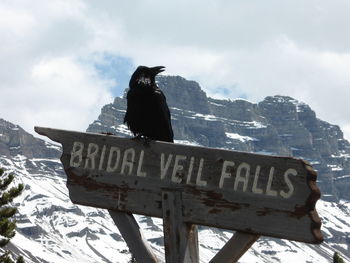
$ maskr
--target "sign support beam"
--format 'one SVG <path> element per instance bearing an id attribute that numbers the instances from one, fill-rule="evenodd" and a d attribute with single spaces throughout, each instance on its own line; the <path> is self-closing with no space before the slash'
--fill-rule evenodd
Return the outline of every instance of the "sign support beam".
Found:
<path id="1" fill-rule="evenodd" d="M 250 234 L 238 231 L 233 235 L 233 236 L 223 247 L 214 257 L 210 262 L 211 263 L 234 263 L 238 261 L 241 256 L 255 243 L 260 236 L 258 235 Z"/>
<path id="2" fill-rule="evenodd" d="M 166 263 L 199 263 L 198 238 L 197 226 L 193 224 L 188 224 L 183 221 L 182 214 L 182 203 L 181 192 L 177 191 L 166 191 L 168 190 L 162 191 L 163 221 L 163 225 L 165 250 Z"/>
<path id="3" fill-rule="evenodd" d="M 108 210 L 111 216 L 128 246 L 133 256 L 138 262 L 151 263 L 158 263 L 158 260 L 152 251 L 152 249 L 149 245 L 147 241 L 144 237 L 140 229 L 138 224 L 133 215 L 128 213 L 112 210 Z"/>

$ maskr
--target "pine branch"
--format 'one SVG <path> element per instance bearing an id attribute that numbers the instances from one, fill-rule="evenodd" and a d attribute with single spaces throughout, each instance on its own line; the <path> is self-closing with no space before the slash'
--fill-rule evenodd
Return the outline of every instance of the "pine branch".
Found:
<path id="1" fill-rule="evenodd" d="M 0 220 L 4 219 L 5 218 L 9 218 L 13 217 L 16 212 L 17 212 L 17 208 L 13 207 L 4 207 L 6 208 L 1 208 L 0 211 Z"/>
<path id="2" fill-rule="evenodd" d="M 333 256 L 333 262 L 336 263 L 344 263 L 344 260 L 343 260 L 338 252 L 335 252 Z"/>
<path id="3" fill-rule="evenodd" d="M 1 248 L 4 247 L 9 243 L 10 239 L 5 238 L 1 238 L 3 239 L 0 239 L 0 246 Z"/>
<path id="4" fill-rule="evenodd" d="M 9 242 L 11 238 L 15 236 L 16 221 L 11 219 L 17 211 L 17 207 L 2 207 L 13 201 L 14 198 L 21 194 L 21 193 L 24 188 L 23 184 L 20 184 L 7 190 L 8 186 L 13 182 L 14 176 L 13 174 L 6 175 L 3 169 L 0 168 L 0 191 L 1 195 L 0 200 L 0 247 L 5 247 Z M 5 250 L 3 254 L 0 257 L 0 263 L 14 263 L 16 262 L 12 260 L 12 256 L 10 251 Z M 17 258 L 16 263 L 20 263 L 24 263 L 24 260 L 21 256 Z"/>
<path id="5" fill-rule="evenodd" d="M 10 175 L 6 175 L 8 176 L 4 178 L 5 179 L 0 180 L 0 190 L 5 190 L 8 186 L 13 180 L 14 178 L 13 174 L 8 174 Z M 2 174 L 1 176 L 3 176 Z"/>
<path id="6" fill-rule="evenodd" d="M 0 206 L 3 206 L 9 203 L 10 202 L 16 197 L 20 195 L 24 187 L 23 184 L 19 184 L 17 187 L 13 187 L 8 191 L 3 192 L 2 195 L 0 199 Z"/>
<path id="7" fill-rule="evenodd" d="M 10 257 L 9 255 L 10 253 L 11 252 L 7 251 L 2 255 L 0 257 L 0 263 L 13 263 L 13 262 Z"/>
<path id="8" fill-rule="evenodd" d="M 7 238 L 11 239 L 15 234 L 15 230 L 14 232 L 16 226 L 16 222 L 14 221 L 10 221 L 9 219 L 5 218 L 0 221 L 0 235 Z"/>

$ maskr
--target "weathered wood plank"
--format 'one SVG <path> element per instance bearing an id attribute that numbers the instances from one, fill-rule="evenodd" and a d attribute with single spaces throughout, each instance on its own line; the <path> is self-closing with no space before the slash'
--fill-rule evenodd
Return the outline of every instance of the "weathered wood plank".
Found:
<path id="1" fill-rule="evenodd" d="M 63 144 L 62 162 L 67 175 L 67 184 L 72 202 L 80 204 L 159 217 L 163 217 L 161 189 L 182 190 L 183 218 L 185 222 L 241 231 L 253 234 L 270 236 L 311 243 L 320 243 L 323 239 L 320 229 L 321 222 L 315 209 L 316 202 L 321 195 L 316 185 L 316 172 L 303 160 L 287 157 L 278 157 L 191 146 L 187 146 L 160 142 L 124 139 L 114 136 L 66 131 L 36 127 L 37 132 Z"/>
<path id="2" fill-rule="evenodd" d="M 198 238 L 197 229 L 196 225 L 183 223 L 182 210 L 182 204 L 181 193 L 178 191 L 170 191 L 164 190 L 162 193 L 163 217 L 163 224 L 164 238 L 166 262 L 169 263 L 199 263 Z"/>
<path id="3" fill-rule="evenodd" d="M 250 248 L 259 237 L 259 235 L 254 235 L 241 232 L 236 232 L 233 236 L 224 246 L 214 257 L 210 262 L 211 263 L 233 263 L 237 262 L 242 255 Z"/>
<path id="4" fill-rule="evenodd" d="M 143 236 L 141 230 L 140 232 L 139 226 L 132 214 L 117 211 L 109 210 L 109 212 L 130 250 L 130 251 L 135 258 L 137 262 L 151 263 L 155 263 L 159 262 L 152 250 L 147 241 Z"/>
<path id="5" fill-rule="evenodd" d="M 228 200 L 210 198 L 206 196 L 193 195 L 185 200 L 183 196 L 184 211 L 183 220 L 188 223 L 224 228 L 224 229 L 246 231 L 251 233 L 301 241 L 313 243 L 314 237 L 310 234 L 310 220 L 308 216 L 299 217 L 295 216 L 290 216 L 289 212 L 265 209 L 251 205 L 247 206 L 235 203 L 233 199 L 231 206 L 221 207 L 221 203 L 229 203 Z M 76 186 L 69 185 L 71 199 L 76 203 L 91 206 L 95 206 L 97 202 L 101 208 L 112 209 L 120 209 L 124 211 L 158 217 L 162 218 L 162 212 L 161 197 L 146 191 L 137 191 L 131 190 L 125 193 L 125 189 L 116 188 L 110 190 L 105 187 L 101 186 L 101 189 L 90 191 L 81 186 L 75 185 Z M 207 202 L 215 202 L 217 200 L 217 207 L 210 208 L 203 204 Z"/>

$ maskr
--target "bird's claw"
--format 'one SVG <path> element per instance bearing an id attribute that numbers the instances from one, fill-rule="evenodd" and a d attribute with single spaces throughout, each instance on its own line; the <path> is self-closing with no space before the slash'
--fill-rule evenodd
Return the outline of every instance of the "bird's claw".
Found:
<path id="1" fill-rule="evenodd" d="M 138 140 L 142 139 L 142 136 L 140 135 L 138 135 L 130 139 L 133 140 Z"/>
<path id="2" fill-rule="evenodd" d="M 142 141 L 145 146 L 149 146 L 149 145 L 152 140 L 153 139 L 151 139 L 148 137 L 140 135 L 138 135 L 130 139 L 135 140 L 142 140 Z"/>

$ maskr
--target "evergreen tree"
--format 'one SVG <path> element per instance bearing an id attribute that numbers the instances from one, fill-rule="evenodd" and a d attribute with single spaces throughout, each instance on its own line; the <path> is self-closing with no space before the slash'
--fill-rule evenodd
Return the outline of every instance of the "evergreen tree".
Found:
<path id="1" fill-rule="evenodd" d="M 338 252 L 335 252 L 333 256 L 333 263 L 344 263 L 344 261 L 340 256 Z"/>
<path id="2" fill-rule="evenodd" d="M 16 222 L 11 219 L 15 214 L 17 212 L 17 208 L 9 206 L 9 203 L 13 201 L 14 198 L 21 194 L 23 188 L 23 184 L 19 184 L 18 186 L 7 189 L 14 179 L 14 175 L 5 173 L 3 169 L 0 168 L 0 247 L 3 248 L 7 245 L 10 240 L 15 234 Z M 11 258 L 10 251 L 5 250 L 4 254 L 0 256 L 0 263 L 14 263 L 14 262 Z M 23 257 L 20 256 L 17 260 L 16 263 L 24 263 Z"/>

